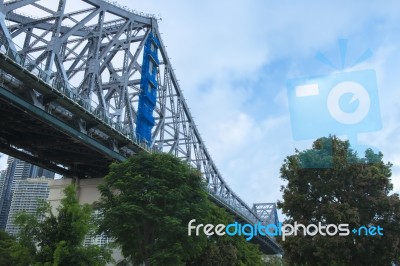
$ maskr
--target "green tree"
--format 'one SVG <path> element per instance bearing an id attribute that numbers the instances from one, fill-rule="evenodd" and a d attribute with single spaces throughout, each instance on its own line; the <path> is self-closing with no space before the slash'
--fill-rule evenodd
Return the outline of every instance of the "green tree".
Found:
<path id="1" fill-rule="evenodd" d="M 115 163 L 111 165 L 110 172 L 99 187 L 102 196 L 98 204 L 100 215 L 101 230 L 113 238 L 120 245 L 123 254 L 129 262 L 135 265 L 143 263 L 149 265 L 264 265 L 261 254 L 257 246 L 249 243 L 241 236 L 215 236 L 207 237 L 203 234 L 188 236 L 188 224 L 190 220 L 196 219 L 196 223 L 227 224 L 234 222 L 234 218 L 224 210 L 208 200 L 208 196 L 201 173 L 172 155 L 159 153 L 153 154 L 142 153 L 134 156 L 121 163 Z"/>
<path id="2" fill-rule="evenodd" d="M 121 163 L 113 163 L 110 168 L 110 172 L 104 179 L 104 183 L 98 187 L 102 195 L 98 205 L 101 216 L 101 230 L 114 239 L 116 243 L 120 245 L 123 255 L 132 263 L 136 265 L 143 263 L 147 265 L 183 265 L 185 261 L 192 259 L 200 253 L 206 242 L 205 235 L 194 238 L 188 237 L 187 224 L 192 219 L 204 222 L 208 214 L 208 199 L 203 180 L 199 171 L 192 168 L 172 155 L 156 153 L 154 154 L 140 153 Z"/>
<path id="3" fill-rule="evenodd" d="M 0 266 L 7 266 L 11 265 L 16 266 L 21 266 L 30 265 L 32 262 L 32 258 L 31 258 L 29 249 L 19 243 L 15 238 L 4 231 L 0 229 Z"/>
<path id="4" fill-rule="evenodd" d="M 389 265 L 399 257 L 400 227 L 400 202 L 398 194 L 389 195 L 392 187 L 390 180 L 392 164 L 382 162 L 383 157 L 382 153 L 374 153 L 371 149 L 365 150 L 365 158 L 360 158 L 355 151 L 351 149 L 348 141 L 343 141 L 334 136 L 316 140 L 311 149 L 300 152 L 296 150 L 295 154 L 287 157 L 281 169 L 281 178 L 288 183 L 282 187 L 283 201 L 277 203 L 287 217 L 286 223 L 317 224 L 349 224 L 349 230 L 363 226 L 379 225 L 384 228 L 384 236 L 357 236 L 351 232 L 349 236 L 296 236 L 288 237 L 281 243 L 285 251 L 285 259 L 292 265 Z"/>
<path id="5" fill-rule="evenodd" d="M 35 214 L 19 213 L 15 219 L 15 223 L 21 228 L 18 235 L 19 243 L 31 252 L 30 253 L 35 265 L 104 265 L 111 260 L 111 251 L 107 248 L 95 246 L 83 246 L 85 235 L 91 232 L 94 224 L 91 220 L 91 208 L 88 204 L 80 205 L 78 201 L 74 185 L 69 185 L 64 189 L 65 197 L 61 200 L 61 204 L 57 209 L 57 213 L 54 214 L 49 203 L 43 202 L 37 210 Z"/>
<path id="6" fill-rule="evenodd" d="M 250 265 L 254 266 L 266 264 L 262 260 L 262 255 L 257 246 L 250 243 L 242 236 L 235 236 L 231 237 L 226 235 L 222 236 L 213 235 L 207 238 L 207 244 L 200 255 L 193 261 L 189 265 L 203 266 L 210 265 L 226 266 L 241 265 Z M 234 222 L 234 217 L 221 208 L 210 202 L 209 208 L 210 212 L 207 222 L 215 225 L 220 224 L 224 224 L 226 225 Z"/>
<path id="7" fill-rule="evenodd" d="M 265 265 L 268 266 L 286 266 L 286 265 L 283 260 L 281 256 L 270 255 L 266 255 L 268 256 L 265 256 Z"/>

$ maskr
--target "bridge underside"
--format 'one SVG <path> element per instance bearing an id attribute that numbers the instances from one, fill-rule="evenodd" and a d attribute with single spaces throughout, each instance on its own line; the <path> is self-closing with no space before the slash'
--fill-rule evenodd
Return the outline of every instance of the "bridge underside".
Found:
<path id="1" fill-rule="evenodd" d="M 106 125 L 102 120 L 90 113 L 81 106 L 50 86 L 35 75 L 4 55 L 0 53 L 0 151 L 61 174 L 65 176 L 72 176 L 81 178 L 102 177 L 107 173 L 109 164 L 114 161 L 122 161 L 132 155 L 144 149 L 131 141 L 111 127 Z M 82 128 L 82 118 L 85 118 L 85 128 Z"/>
<path id="2" fill-rule="evenodd" d="M 120 156 L 111 150 L 103 147 L 97 149 L 92 146 L 94 141 L 73 128 L 69 127 L 39 108 L 24 101 L 5 89 L 0 87 L 0 151 L 48 169 L 68 176 L 89 177 L 102 177 L 107 173 L 109 164 Z"/>

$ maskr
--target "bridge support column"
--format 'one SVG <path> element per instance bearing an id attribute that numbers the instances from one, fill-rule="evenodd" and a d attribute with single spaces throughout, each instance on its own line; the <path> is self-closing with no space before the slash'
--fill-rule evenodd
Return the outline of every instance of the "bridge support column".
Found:
<path id="1" fill-rule="evenodd" d="M 68 178 L 63 179 L 53 180 L 49 181 L 49 194 L 48 201 L 51 205 L 54 211 L 60 204 L 61 199 L 65 197 L 63 191 L 69 184 L 76 184 L 78 199 L 80 204 L 86 203 L 91 204 L 96 201 L 100 198 L 100 193 L 97 188 L 98 185 L 103 182 L 103 178 L 80 179 Z"/>
<path id="2" fill-rule="evenodd" d="M 78 198 L 80 204 L 86 204 L 84 203 L 92 204 L 100 198 L 100 193 L 96 186 L 103 182 L 103 178 L 80 179 L 74 178 L 64 178 L 66 179 L 51 180 L 49 183 L 49 194 L 48 201 L 51 206 L 53 211 L 56 212 L 56 207 L 60 206 L 60 202 L 64 195 L 63 191 L 67 186 L 71 184 L 75 184 L 77 188 L 77 192 Z M 122 261 L 123 257 L 121 252 L 118 248 L 114 248 L 112 252 L 113 252 L 112 256 L 116 262 Z M 113 264 L 107 264 L 110 265 L 115 265 Z"/>

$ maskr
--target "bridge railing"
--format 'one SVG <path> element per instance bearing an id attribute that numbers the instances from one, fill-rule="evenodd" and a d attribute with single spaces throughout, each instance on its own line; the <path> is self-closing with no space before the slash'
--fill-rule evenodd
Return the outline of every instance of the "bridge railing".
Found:
<path id="1" fill-rule="evenodd" d="M 210 189 L 208 189 L 208 192 L 210 196 L 220 204 L 224 206 L 225 208 L 230 210 L 234 212 L 235 213 L 240 213 L 241 215 L 241 217 L 240 218 L 251 224 L 255 224 L 260 221 L 258 217 L 256 217 L 253 213 L 244 211 L 243 209 L 236 207 L 238 206 L 233 206 L 230 202 L 223 198 L 219 196 Z"/>
<path id="2" fill-rule="evenodd" d="M 110 118 L 106 109 L 102 107 L 97 103 L 89 98 L 85 99 L 78 94 L 78 89 L 61 77 L 58 73 L 51 70 L 44 70 L 45 68 L 44 63 L 37 64 L 36 59 L 27 55 L 21 54 L 14 50 L 12 46 L 19 48 L 12 40 L 8 39 L 5 41 L 0 38 L 0 52 L 18 64 L 26 70 L 34 75 L 43 82 L 53 89 L 57 90 L 59 92 L 66 98 L 78 105 L 86 111 L 90 113 L 116 131 L 123 135 L 128 139 L 147 151 L 152 153 L 152 150 L 144 143 L 137 139 L 134 133 L 124 127 L 119 123 L 113 122 Z"/>
<path id="3" fill-rule="evenodd" d="M 102 0 L 102 1 L 110 4 L 117 7 L 122 9 L 125 10 L 129 11 L 131 13 L 141 16 L 151 18 L 155 18 L 157 17 L 153 14 L 146 13 L 140 12 L 136 10 L 132 9 L 127 6 L 124 6 L 120 4 L 116 1 L 106 0 Z"/>

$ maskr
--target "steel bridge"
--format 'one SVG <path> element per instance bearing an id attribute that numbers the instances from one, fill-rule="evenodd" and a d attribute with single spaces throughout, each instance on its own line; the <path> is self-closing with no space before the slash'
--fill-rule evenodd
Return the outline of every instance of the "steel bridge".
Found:
<path id="1" fill-rule="evenodd" d="M 111 162 L 121 161 L 141 151 L 171 153 L 185 161 L 202 172 L 210 196 L 215 202 L 235 215 L 238 220 L 248 223 L 277 221 L 275 204 L 256 204 L 251 208 L 233 192 L 222 177 L 205 146 L 188 108 L 161 37 L 156 17 L 120 6 L 114 2 L 98 0 L 0 0 L 0 151 L 64 175 L 82 178 L 101 177 L 105 175 Z M 265 253 L 274 254 L 283 253 L 278 244 L 271 237 L 255 238 Z"/>

